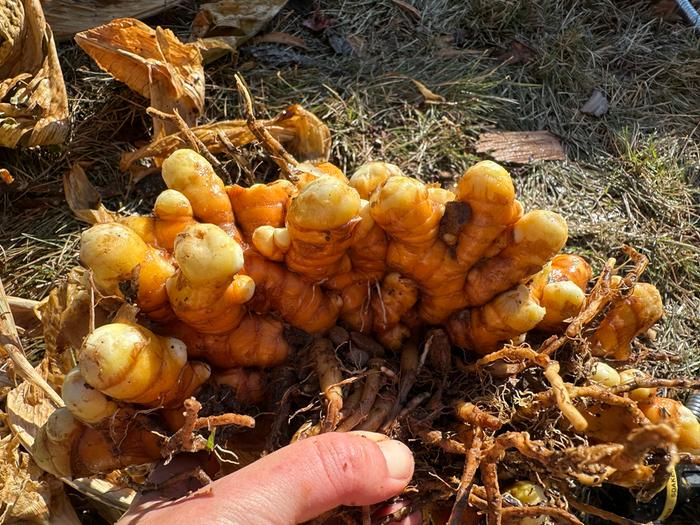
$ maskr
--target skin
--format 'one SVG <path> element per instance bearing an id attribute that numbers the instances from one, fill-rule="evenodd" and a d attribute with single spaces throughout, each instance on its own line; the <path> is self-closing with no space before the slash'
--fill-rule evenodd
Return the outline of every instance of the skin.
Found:
<path id="1" fill-rule="evenodd" d="M 170 525 L 191 525 L 201 523 L 224 525 L 264 524 L 275 525 L 289 525 L 308 521 L 340 505 L 372 505 L 399 494 L 413 477 L 414 463 L 410 450 L 403 444 L 380 434 L 368 432 L 350 432 L 346 433 L 327 433 L 305 439 L 283 448 L 246 467 L 184 497 L 173 499 L 172 494 L 152 493 L 136 501 L 128 513 L 119 521 L 118 525 L 152 525 L 166 523 Z M 413 525 L 421 522 L 415 514 L 401 521 L 401 525 Z M 182 463 L 179 468 L 186 471 L 195 465 Z M 164 477 L 172 477 L 175 473 L 171 468 Z"/>

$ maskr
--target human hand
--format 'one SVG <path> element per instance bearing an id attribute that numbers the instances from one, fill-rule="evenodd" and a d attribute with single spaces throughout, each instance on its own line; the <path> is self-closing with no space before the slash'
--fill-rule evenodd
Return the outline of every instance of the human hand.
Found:
<path id="1" fill-rule="evenodd" d="M 230 525 L 258 524 L 291 525 L 312 519 L 340 505 L 369 505 L 383 501 L 400 493 L 412 478 L 414 466 L 413 456 L 407 446 L 381 434 L 366 432 L 320 434 L 283 448 L 230 475 L 226 476 L 199 490 L 177 500 L 167 500 L 152 495 L 144 498 L 135 504 L 116 525 L 195 525 L 199 523 Z M 414 517 L 402 521 L 402 525 L 417 522 Z"/>

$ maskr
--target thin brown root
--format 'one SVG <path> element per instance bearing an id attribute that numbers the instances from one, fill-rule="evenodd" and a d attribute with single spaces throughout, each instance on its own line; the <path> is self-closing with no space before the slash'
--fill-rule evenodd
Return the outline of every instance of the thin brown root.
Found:
<path id="1" fill-rule="evenodd" d="M 486 491 L 487 509 L 487 523 L 490 525 L 500 525 L 502 516 L 502 496 L 500 490 L 498 481 L 497 466 L 495 462 L 482 462 L 480 466 L 481 477 Z"/>
<path id="2" fill-rule="evenodd" d="M 343 407 L 342 380 L 342 374 L 331 341 L 323 338 L 318 338 L 312 344 L 310 353 L 315 359 L 317 373 L 321 390 L 325 398 L 326 412 L 326 416 L 322 424 L 322 432 L 327 432 L 335 430 L 340 420 L 340 414 Z"/>
<path id="3" fill-rule="evenodd" d="M 471 441 L 468 445 L 468 450 L 462 475 L 454 504 L 448 521 L 448 525 L 459 525 L 462 520 L 462 516 L 468 504 L 469 496 L 475 475 L 480 463 L 482 441 L 481 430 L 477 428 L 471 432 Z"/>
<path id="4" fill-rule="evenodd" d="M 400 419 L 404 418 L 415 409 L 427 400 L 432 394 L 431 392 L 427 391 L 419 394 L 415 396 L 408 401 L 405 406 L 401 411 L 398 417 Z"/>
<path id="5" fill-rule="evenodd" d="M 559 374 L 560 366 L 558 362 L 552 360 L 545 369 L 544 374 L 547 379 L 551 384 L 554 397 L 557 405 L 562 413 L 566 418 L 578 432 L 582 432 L 586 430 L 588 426 L 588 422 L 573 404 L 571 400 L 567 386 Z"/>
<path id="6" fill-rule="evenodd" d="M 214 427 L 219 426 L 234 425 L 249 428 L 255 428 L 255 420 L 253 417 L 245 415 L 230 413 L 225 414 L 214 416 L 210 416 L 197 419 L 194 425 L 194 430 L 198 430 L 204 428 L 211 429 Z"/>
<path id="7" fill-rule="evenodd" d="M 498 418 L 484 411 L 475 405 L 461 400 L 456 403 L 455 408 L 458 418 L 472 426 L 490 429 L 491 430 L 497 430 L 501 428 L 503 424 Z"/>
<path id="8" fill-rule="evenodd" d="M 421 363 L 418 353 L 418 345 L 413 341 L 409 341 L 404 346 L 401 352 L 399 390 L 397 398 L 388 415 L 382 427 L 383 433 L 388 433 L 396 422 L 396 418 L 406 400 L 411 389 L 415 383 L 416 379 L 421 367 Z"/>
<path id="9" fill-rule="evenodd" d="M 451 454 L 466 455 L 467 450 L 464 444 L 456 440 L 444 436 L 442 432 L 437 430 L 433 430 L 419 433 L 418 437 L 427 445 L 438 447 L 444 451 Z"/>
<path id="10" fill-rule="evenodd" d="M 613 513 L 585 503 L 575 500 L 569 495 L 567 495 L 567 500 L 570 506 L 579 511 L 586 514 L 598 517 L 608 522 L 620 525 L 640 525 L 639 522 L 625 518 Z"/>
<path id="11" fill-rule="evenodd" d="M 575 516 L 566 510 L 558 507 L 550 506 L 528 506 L 514 507 L 506 507 L 502 509 L 502 516 L 505 522 L 519 521 L 526 517 L 543 516 L 548 516 L 553 518 L 562 523 L 567 523 L 573 525 L 583 525 L 583 523 Z"/>
<path id="12" fill-rule="evenodd" d="M 374 432 L 379 430 L 395 401 L 393 397 L 380 397 L 374 404 L 368 416 L 363 423 L 357 426 L 356 429 L 359 430 Z"/>
<path id="13" fill-rule="evenodd" d="M 194 398 L 189 398 L 183 402 L 184 412 L 184 422 L 181 428 L 177 432 L 167 439 L 162 452 L 163 457 L 170 458 L 178 451 L 195 452 L 206 449 L 207 443 L 201 436 L 194 434 L 199 412 L 202 408 L 201 403 Z"/>
<path id="14" fill-rule="evenodd" d="M 162 452 L 163 457 L 170 458 L 177 452 L 181 451 L 188 452 L 196 452 L 207 448 L 207 440 L 194 432 L 204 428 L 211 429 L 218 426 L 235 425 L 250 428 L 255 427 L 255 419 L 249 416 L 230 413 L 200 418 L 198 415 L 202 408 L 202 404 L 193 397 L 183 401 L 184 413 L 183 411 L 184 421 L 183 426 L 165 441 Z"/>
<path id="15" fill-rule="evenodd" d="M 615 386 L 610 389 L 610 392 L 614 394 L 620 394 L 632 391 L 638 388 L 672 388 L 691 389 L 696 390 L 700 389 L 700 380 L 682 379 L 668 379 L 646 378 L 639 378 L 627 383 Z"/>
<path id="16" fill-rule="evenodd" d="M 374 359 L 370 361 L 372 367 L 366 378 L 364 386 L 360 400 L 356 410 L 338 425 L 337 431 L 342 432 L 346 432 L 351 430 L 362 423 L 367 419 L 374 404 L 380 388 L 383 377 L 379 369 L 381 366 L 382 361 L 378 359 Z"/>
<path id="17" fill-rule="evenodd" d="M 572 338 L 577 337 L 580 333 L 583 327 L 592 321 L 605 306 L 615 298 L 617 287 L 611 286 L 611 279 L 615 271 L 616 260 L 611 257 L 606 263 L 596 283 L 590 293 L 587 297 L 581 310 L 568 326 L 565 333 L 567 337 Z"/>

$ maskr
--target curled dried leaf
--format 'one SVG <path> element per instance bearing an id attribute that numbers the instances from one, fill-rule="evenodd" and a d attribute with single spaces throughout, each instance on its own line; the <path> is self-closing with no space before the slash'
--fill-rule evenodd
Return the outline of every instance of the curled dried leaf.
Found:
<path id="1" fill-rule="evenodd" d="M 69 130 L 67 96 L 51 30 L 46 23 L 39 0 L 0 2 L 0 146 L 8 147 L 45 145 L 62 143 L 66 138 Z"/>
<path id="2" fill-rule="evenodd" d="M 40 389 L 25 380 L 8 393 L 6 409 L 11 430 L 25 448 L 30 449 L 39 430 L 44 424 L 55 409 L 54 405 Z"/>
<path id="3" fill-rule="evenodd" d="M 199 42 L 203 49 L 207 59 L 212 59 L 227 52 L 232 51 L 256 34 L 276 15 L 285 4 L 287 0 L 259 0 L 255 2 L 251 2 L 244 0 L 224 0 L 217 2 L 203 4 L 192 23 L 192 32 L 194 36 L 201 38 Z"/>
<path id="4" fill-rule="evenodd" d="M 104 70 L 116 79 L 125 83 L 133 90 L 150 100 L 151 106 L 165 113 L 178 112 L 188 125 L 194 125 L 203 110 L 205 87 L 201 54 L 196 44 L 183 43 L 169 30 L 158 27 L 154 29 L 135 19 L 123 18 L 77 34 L 75 39 L 79 46 Z M 158 138 L 178 130 L 174 124 L 156 119 L 154 123 L 154 138 Z"/>
<path id="5" fill-rule="evenodd" d="M 64 175 L 63 181 L 64 193 L 66 200 L 71 210 L 77 218 L 91 224 L 115 221 L 118 215 L 108 210 L 101 203 L 101 197 L 99 193 L 89 181 L 82 167 L 78 163 L 71 166 L 70 171 Z"/>

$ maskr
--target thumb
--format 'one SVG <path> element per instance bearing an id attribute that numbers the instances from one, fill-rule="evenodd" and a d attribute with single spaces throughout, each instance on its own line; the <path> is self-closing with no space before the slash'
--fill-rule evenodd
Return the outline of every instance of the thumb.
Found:
<path id="1" fill-rule="evenodd" d="M 191 525 L 205 518 L 208 522 L 220 524 L 255 524 L 290 525 L 309 520 L 340 505 L 367 505 L 380 502 L 397 494 L 407 485 L 413 474 L 414 464 L 411 452 L 404 444 L 380 434 L 365 432 L 329 433 L 309 438 L 279 450 L 238 471 L 215 482 L 185 498 L 163 505 L 129 512 L 119 524 L 136 523 L 142 524 L 159 523 Z"/>

